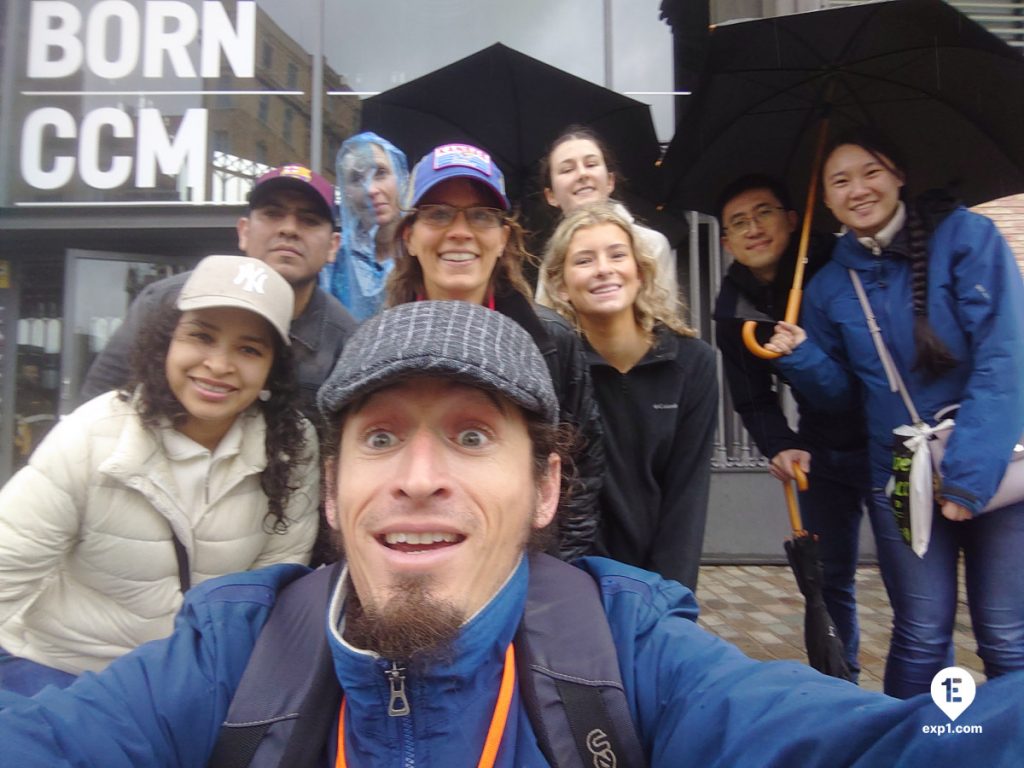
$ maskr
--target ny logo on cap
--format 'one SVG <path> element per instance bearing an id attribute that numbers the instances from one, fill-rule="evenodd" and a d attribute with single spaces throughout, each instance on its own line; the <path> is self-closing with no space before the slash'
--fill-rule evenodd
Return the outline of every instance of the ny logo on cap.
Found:
<path id="1" fill-rule="evenodd" d="M 252 293 L 265 294 L 264 288 L 268 275 L 266 268 L 261 264 L 254 261 L 254 263 L 240 265 L 238 272 L 233 282 L 236 285 L 240 285 L 243 291 Z"/>

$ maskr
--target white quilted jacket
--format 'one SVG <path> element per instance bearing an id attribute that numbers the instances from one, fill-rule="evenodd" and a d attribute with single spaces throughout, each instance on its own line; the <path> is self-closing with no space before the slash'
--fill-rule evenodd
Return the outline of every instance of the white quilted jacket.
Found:
<path id="1" fill-rule="evenodd" d="M 0 645 L 11 653 L 74 674 L 102 669 L 111 661 L 142 643 L 170 634 L 174 615 L 182 602 L 177 561 L 171 535 L 172 528 L 188 551 L 192 585 L 212 577 L 282 562 L 308 562 L 317 529 L 319 474 L 315 432 L 304 419 L 309 452 L 286 510 L 289 524 L 286 534 L 269 533 L 266 524 L 267 501 L 258 477 L 265 465 L 265 421 L 255 406 L 241 415 L 242 437 L 239 453 L 213 464 L 207 481 L 205 507 L 188 516 L 180 506 L 171 469 L 157 436 L 143 425 L 133 409 L 111 392 L 97 397 L 63 419 L 36 449 L 29 462 L 0 491 Z"/>

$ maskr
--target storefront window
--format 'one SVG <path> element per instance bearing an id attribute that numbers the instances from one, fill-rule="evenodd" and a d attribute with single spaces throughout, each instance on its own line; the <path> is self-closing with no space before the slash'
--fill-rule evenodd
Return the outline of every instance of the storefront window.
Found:
<path id="1" fill-rule="evenodd" d="M 647 94 L 671 89 L 671 30 L 657 18 L 660 0 L 430 0 L 128 0 L 0 0 L 0 229 L 0 483 L 28 455 L 57 417 L 80 403 L 76 389 L 89 361 L 123 316 L 139 284 L 188 266 L 207 252 L 230 252 L 237 240 L 233 227 L 255 178 L 273 166 L 289 162 L 311 165 L 333 181 L 336 152 L 344 140 L 360 130 L 361 100 L 499 42 L 573 74 L 620 91 L 643 91 L 637 98 L 652 103 L 661 140 L 671 136 L 671 98 Z"/>

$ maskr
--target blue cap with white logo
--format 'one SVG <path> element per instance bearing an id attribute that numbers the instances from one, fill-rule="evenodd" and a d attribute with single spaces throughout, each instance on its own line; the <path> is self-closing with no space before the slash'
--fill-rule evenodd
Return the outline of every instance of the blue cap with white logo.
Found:
<path id="1" fill-rule="evenodd" d="M 416 206 L 431 188 L 446 180 L 456 178 L 466 178 L 480 182 L 494 194 L 502 209 L 510 210 L 511 206 L 506 192 L 504 175 L 487 152 L 474 146 L 466 144 L 446 144 L 436 148 L 422 158 L 413 169 L 410 186 L 410 199 L 407 207 L 411 208 Z"/>

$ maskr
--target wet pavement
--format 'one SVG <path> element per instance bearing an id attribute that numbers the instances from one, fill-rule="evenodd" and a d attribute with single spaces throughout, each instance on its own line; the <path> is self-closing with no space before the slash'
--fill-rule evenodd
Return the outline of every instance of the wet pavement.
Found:
<path id="1" fill-rule="evenodd" d="M 751 657 L 764 660 L 791 659 L 806 662 L 803 640 L 803 599 L 787 566 L 740 565 L 714 566 L 701 566 L 697 594 L 701 610 L 699 623 L 708 630 L 735 644 Z M 881 690 L 891 626 L 891 609 L 876 566 L 860 566 L 857 573 L 857 597 L 861 630 L 861 686 L 871 690 Z M 954 635 L 957 665 L 969 669 L 979 684 L 985 679 L 981 662 L 976 653 L 966 601 L 961 570 L 960 590 Z"/>

